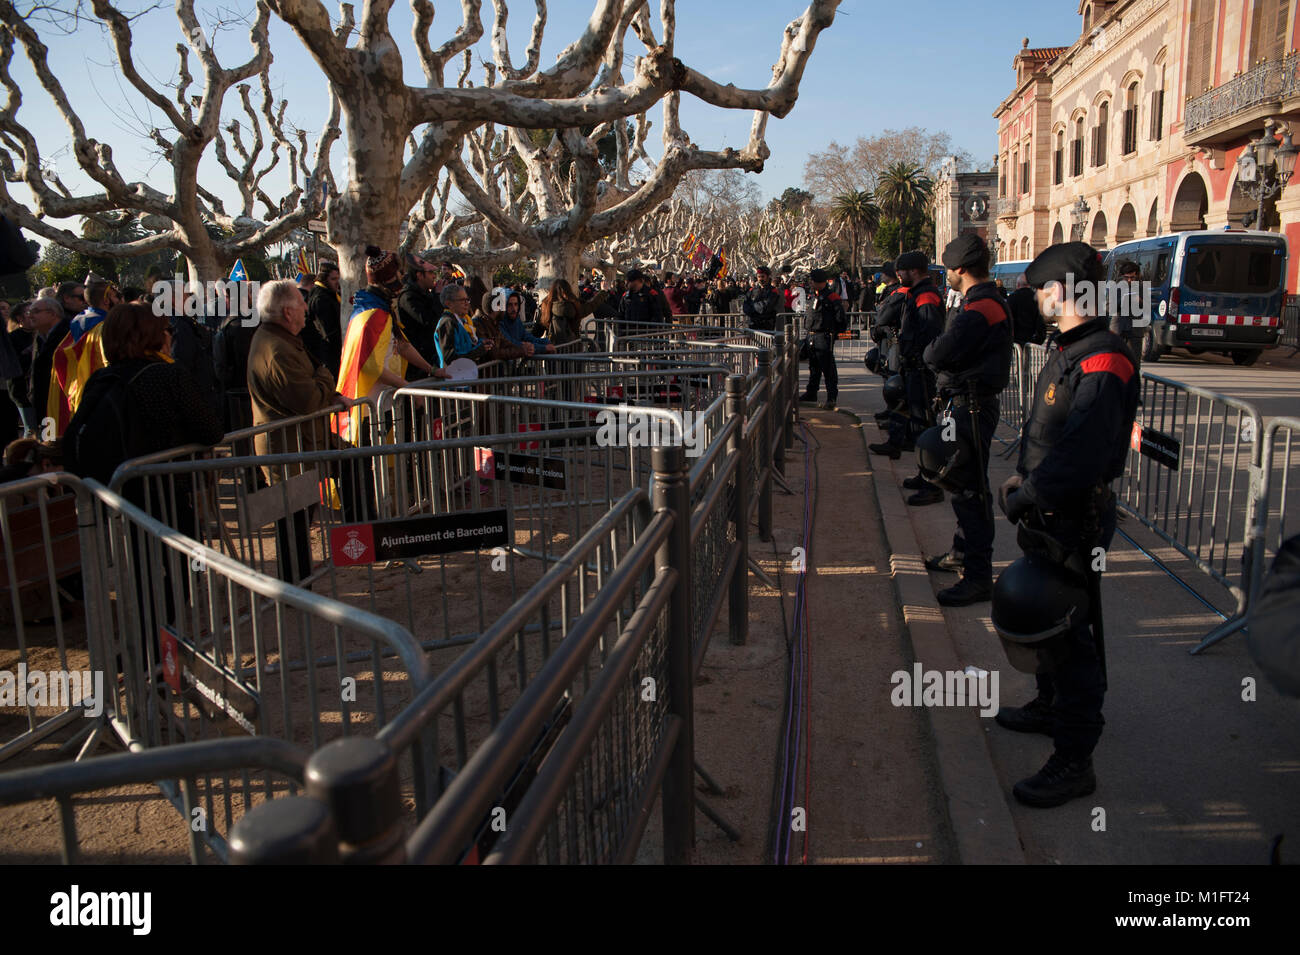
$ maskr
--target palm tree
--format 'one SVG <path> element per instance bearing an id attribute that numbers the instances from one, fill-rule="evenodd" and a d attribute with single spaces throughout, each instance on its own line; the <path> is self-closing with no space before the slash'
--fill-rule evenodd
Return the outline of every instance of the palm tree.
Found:
<path id="1" fill-rule="evenodd" d="M 876 196 L 882 211 L 897 222 L 899 227 L 899 254 L 903 253 L 905 226 L 911 219 L 924 214 L 930 203 L 933 193 L 933 182 L 924 173 L 923 169 L 916 165 L 900 161 L 891 164 L 881 175 L 876 191 Z"/>
<path id="2" fill-rule="evenodd" d="M 870 192 L 851 190 L 833 198 L 831 214 L 834 218 L 847 224 L 851 231 L 851 254 L 853 274 L 858 275 L 858 266 L 859 234 L 864 231 L 869 236 L 875 232 L 880 222 L 880 210 L 875 203 Z"/>

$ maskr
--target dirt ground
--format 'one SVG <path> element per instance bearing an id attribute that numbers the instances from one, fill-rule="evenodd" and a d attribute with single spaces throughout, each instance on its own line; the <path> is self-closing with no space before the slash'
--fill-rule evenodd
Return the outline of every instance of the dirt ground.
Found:
<path id="1" fill-rule="evenodd" d="M 741 833 L 735 843 L 701 813 L 697 817 L 697 862 L 759 864 L 773 861 L 774 797 L 786 720 L 803 718 L 793 804 L 803 811 L 807 828 L 790 833 L 791 863 L 952 862 L 952 841 L 937 792 L 923 713 L 888 705 L 889 673 L 910 665 L 910 650 L 894 596 L 859 425 L 845 415 L 805 411 L 806 437 L 787 452 L 786 479 L 792 494 L 776 488 L 773 501 L 774 540 L 763 544 L 751 526 L 750 555 L 777 588 L 751 575 L 749 640 L 743 647 L 729 645 L 725 608 L 718 623 L 695 690 L 697 761 L 723 790 L 714 794 L 701 782 L 699 797 Z M 512 575 L 489 572 L 486 557 L 461 554 L 398 565 L 340 571 L 315 582 L 313 589 L 407 625 L 420 641 L 476 634 L 543 574 L 542 561 L 514 558 Z M 182 818 L 153 785 L 104 791 L 75 801 L 84 861 L 184 863 L 189 851 Z M 439 751 L 447 766 L 456 767 L 491 728 L 490 698 L 505 709 L 545 657 L 536 634 L 497 653 L 497 684 L 490 694 L 486 678 L 473 682 L 460 702 L 460 741 L 453 711 L 439 720 Z M 240 661 L 250 679 L 261 668 L 263 708 L 283 732 L 285 701 L 294 717 L 291 738 L 310 750 L 312 717 L 329 739 L 339 731 L 338 706 L 320 684 L 313 690 L 302 669 L 281 675 L 279 643 Z M 59 812 L 53 800 L 0 809 L 0 864 L 58 860 Z M 793 638 L 798 577 L 791 565 L 795 547 L 807 548 L 808 676 L 799 713 L 787 713 L 788 645 Z M 238 819 L 246 807 L 239 779 L 210 781 L 217 816 Z M 56 735 L 4 765 L 7 770 L 68 757 L 57 750 L 75 728 Z M 391 658 L 382 669 L 389 707 L 409 699 L 409 680 Z M 291 661 L 331 653 L 335 642 L 322 634 L 314 643 L 292 638 L 282 646 Z M 188 718 L 186 735 L 209 737 L 229 730 L 176 704 L 175 716 Z M 373 667 L 361 660 L 348 667 L 363 691 L 358 710 L 372 702 Z M 594 589 L 590 573 L 584 583 L 569 586 L 565 605 L 573 612 Z M 643 842 L 642 862 L 657 861 L 658 807 Z M 536 549 L 537 527 L 516 526 L 516 547 Z M 463 651 L 457 646 L 431 652 L 435 674 Z M 816 495 L 810 541 L 803 538 L 807 490 Z M 412 821 L 413 793 L 409 761 L 403 761 L 404 798 Z M 562 553 L 574 538 L 567 530 L 550 543 L 550 553 Z M 284 631 L 301 633 L 304 621 L 290 615 Z M 370 642 L 349 637 L 344 652 L 367 648 Z M 262 536 L 263 556 L 273 557 L 274 535 Z M 221 632 L 229 618 L 208 619 L 209 632 Z M 329 665 L 315 668 L 318 683 L 328 684 Z M 574 533 L 588 526 L 585 514 L 578 523 L 561 520 Z M 0 650 L 0 668 L 7 666 L 12 652 Z M 552 620 L 562 617 L 562 604 L 555 600 Z M 317 534 L 316 559 L 325 556 Z"/>

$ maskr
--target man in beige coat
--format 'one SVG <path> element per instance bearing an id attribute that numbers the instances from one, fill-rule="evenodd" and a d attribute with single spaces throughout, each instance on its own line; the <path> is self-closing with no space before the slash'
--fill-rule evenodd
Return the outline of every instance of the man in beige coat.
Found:
<path id="1" fill-rule="evenodd" d="M 248 388 L 252 405 L 254 425 L 258 427 L 310 415 L 310 420 L 262 431 L 253 438 L 256 455 L 336 450 L 347 446 L 330 428 L 330 415 L 321 412 L 342 408 L 342 397 L 335 391 L 335 375 L 307 350 L 299 335 L 306 322 L 307 307 L 293 281 L 279 280 L 262 285 L 258 298 L 259 326 L 252 339 L 248 359 Z M 344 522 L 368 520 L 371 482 L 367 462 L 340 462 L 336 465 L 282 465 L 263 469 L 271 484 L 314 469 L 334 480 L 342 501 Z M 281 578 L 295 583 L 310 573 L 309 511 L 299 511 L 277 522 L 277 539 Z"/>

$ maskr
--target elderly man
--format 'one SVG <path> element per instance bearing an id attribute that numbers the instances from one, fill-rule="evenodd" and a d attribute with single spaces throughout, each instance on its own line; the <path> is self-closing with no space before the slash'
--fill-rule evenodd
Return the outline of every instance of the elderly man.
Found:
<path id="1" fill-rule="evenodd" d="M 331 370 L 307 350 L 299 336 L 307 321 L 307 307 L 295 282 L 286 279 L 269 282 L 260 288 L 257 305 L 261 323 L 252 337 L 247 364 L 247 382 L 255 426 L 325 411 L 341 403 Z M 329 415 L 321 414 L 308 424 L 257 434 L 253 445 L 256 455 L 321 451 L 344 447 L 329 428 Z M 310 573 L 311 561 L 307 511 L 300 511 L 277 521 L 277 542 L 281 579 L 295 583 Z M 360 495 L 354 471 L 368 478 L 365 469 L 346 464 L 334 475 L 343 504 L 345 521 L 367 520 L 368 482 L 362 483 Z M 283 465 L 264 469 L 268 481 L 275 483 L 302 473 L 302 465 Z"/>
<path id="2" fill-rule="evenodd" d="M 31 405 L 40 416 L 49 416 L 50 401 L 49 396 L 54 358 L 70 327 L 70 320 L 56 298 L 37 298 L 27 305 L 27 316 L 32 323 L 35 336 L 32 346 L 32 358 L 29 397 Z M 61 389 L 58 398 L 62 397 Z M 61 423 L 66 425 L 66 419 Z"/>

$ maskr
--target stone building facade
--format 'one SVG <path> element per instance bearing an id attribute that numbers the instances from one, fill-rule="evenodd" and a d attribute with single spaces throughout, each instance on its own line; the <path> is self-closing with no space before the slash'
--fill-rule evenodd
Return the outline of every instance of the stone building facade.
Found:
<path id="1" fill-rule="evenodd" d="M 993 204 L 996 193 L 998 177 L 995 171 L 966 171 L 955 157 L 948 157 L 942 163 L 935 177 L 934 206 L 936 239 L 935 248 L 940 252 L 951 240 L 964 233 L 973 232 L 990 241 L 990 228 L 994 220 Z"/>
<path id="2" fill-rule="evenodd" d="M 1275 120 L 1275 138 L 1290 130 L 1300 146 L 1300 17 L 1295 0 L 1080 0 L 1081 36 L 1069 47 L 1030 48 L 1026 39 L 1015 57 L 1016 87 L 993 114 L 999 123 L 999 180 L 995 205 L 997 254 L 1001 260 L 1031 258 L 1048 245 L 1078 237 L 1102 249 L 1133 238 L 1189 229 L 1260 228 L 1257 204 L 1238 181 L 1237 159 L 1249 143 L 1262 137 L 1267 119 Z M 1295 292 L 1300 259 L 1300 175 L 1264 204 L 1262 227 L 1284 233 L 1289 239 L 1288 289 Z"/>

